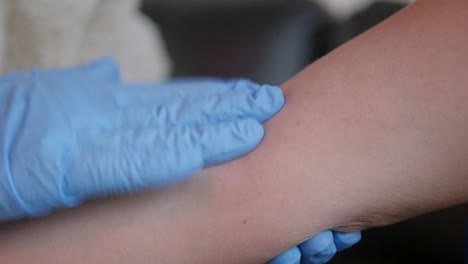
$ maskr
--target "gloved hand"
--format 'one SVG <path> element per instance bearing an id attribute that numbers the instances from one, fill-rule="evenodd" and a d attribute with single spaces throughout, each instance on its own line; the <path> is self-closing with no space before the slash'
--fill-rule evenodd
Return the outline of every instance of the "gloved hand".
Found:
<path id="1" fill-rule="evenodd" d="M 321 264 L 326 263 L 332 259 L 336 253 L 350 247 L 359 242 L 361 238 L 361 232 L 348 233 L 344 233 L 336 231 L 327 230 L 322 232 L 298 246 L 290 249 L 280 255 L 267 263 L 268 264 Z"/>
<path id="2" fill-rule="evenodd" d="M 74 207 L 87 199 L 165 186 L 185 179 L 204 167 L 236 158 L 252 150 L 263 138 L 262 124 L 282 107 L 284 100 L 280 88 L 257 85 L 245 80 L 230 81 L 208 80 L 175 81 L 159 85 L 127 84 L 121 83 L 117 67 L 109 58 L 71 69 L 12 73 L 0 78 L 0 221 L 15 219 L 26 216 L 40 216 L 62 207 Z"/>

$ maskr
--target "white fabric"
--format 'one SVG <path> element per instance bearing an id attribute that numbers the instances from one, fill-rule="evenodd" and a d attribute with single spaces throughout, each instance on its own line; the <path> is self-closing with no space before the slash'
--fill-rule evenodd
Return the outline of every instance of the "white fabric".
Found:
<path id="1" fill-rule="evenodd" d="M 52 68 L 70 66 L 89 61 L 104 56 L 113 56 L 122 67 L 123 79 L 137 81 L 149 81 L 166 79 L 170 70 L 170 62 L 161 36 L 157 28 L 145 17 L 138 10 L 139 0 L 0 0 L 0 73 L 18 70 L 27 70 L 33 67 Z"/>

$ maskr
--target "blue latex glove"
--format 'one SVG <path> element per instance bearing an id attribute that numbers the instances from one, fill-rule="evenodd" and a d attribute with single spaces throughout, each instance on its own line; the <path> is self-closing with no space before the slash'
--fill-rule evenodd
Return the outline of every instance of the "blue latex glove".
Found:
<path id="1" fill-rule="evenodd" d="M 44 215 L 58 208 L 76 206 L 87 199 L 165 186 L 185 179 L 204 167 L 236 158 L 252 150 L 263 138 L 263 128 L 261 124 L 277 112 L 283 105 L 284 99 L 278 87 L 257 85 L 245 80 L 229 81 L 213 80 L 179 81 L 156 85 L 132 85 L 121 82 L 118 69 L 113 60 L 105 59 L 73 69 L 11 73 L 0 78 L 0 221 L 10 220 L 28 216 L 34 217 Z"/>
<path id="2" fill-rule="evenodd" d="M 328 230 L 322 232 L 298 246 L 290 249 L 283 253 L 279 256 L 268 262 L 268 264 L 321 264 L 326 263 L 332 259 L 336 253 L 350 247 L 359 242 L 361 238 L 361 232 L 345 233 Z"/>

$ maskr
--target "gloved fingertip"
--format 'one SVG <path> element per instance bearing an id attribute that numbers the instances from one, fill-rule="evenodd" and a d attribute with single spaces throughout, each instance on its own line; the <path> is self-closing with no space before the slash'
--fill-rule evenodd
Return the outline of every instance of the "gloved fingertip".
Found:
<path id="1" fill-rule="evenodd" d="M 335 244 L 337 248 L 338 251 L 341 251 L 351 247 L 360 241 L 362 237 L 361 232 L 357 231 L 358 232 L 349 233 L 345 233 L 337 231 L 333 231 L 334 238 Z"/>
<path id="2" fill-rule="evenodd" d="M 213 138 L 210 138 L 204 147 L 205 158 L 204 167 L 211 166 L 229 161 L 240 157 L 250 152 L 262 141 L 264 134 L 264 128 L 259 122 L 253 119 L 243 119 L 222 125 L 223 129 Z"/>
<path id="3" fill-rule="evenodd" d="M 301 252 L 298 247 L 294 247 L 290 249 L 282 253 L 282 254 L 267 262 L 267 264 L 300 264 L 301 258 Z"/>
<path id="4" fill-rule="evenodd" d="M 310 264 L 321 264 L 326 263 L 333 258 L 337 251 L 333 238 L 333 233 L 329 229 L 318 234 L 310 239 L 299 245 L 299 247 L 302 253 L 303 259 L 303 263 Z"/>
<path id="5" fill-rule="evenodd" d="M 264 128 L 257 120 L 251 119 L 242 119 L 233 123 L 233 136 L 236 136 L 239 141 L 244 144 L 246 151 L 251 150 L 257 146 L 264 137 Z"/>
<path id="6" fill-rule="evenodd" d="M 266 121 L 272 117 L 281 110 L 282 107 L 284 106 L 285 100 L 282 90 L 276 86 L 266 85 L 262 85 L 254 94 L 254 98 L 257 104 L 264 108 L 265 116 L 259 120 L 262 123 Z"/>

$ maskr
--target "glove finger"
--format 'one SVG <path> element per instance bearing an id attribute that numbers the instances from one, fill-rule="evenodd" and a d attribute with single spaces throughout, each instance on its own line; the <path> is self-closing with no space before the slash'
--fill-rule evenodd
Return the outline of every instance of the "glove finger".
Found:
<path id="1" fill-rule="evenodd" d="M 326 263 L 332 259 L 336 253 L 337 250 L 335 245 L 332 231 L 328 230 L 319 234 L 299 245 L 299 249 L 301 250 L 302 260 L 301 264 L 321 264 Z"/>
<path id="2" fill-rule="evenodd" d="M 266 263 L 268 264 L 300 264 L 301 260 L 301 253 L 298 247 L 293 247 L 280 255 L 271 260 Z"/>
<path id="3" fill-rule="evenodd" d="M 198 143 L 201 147 L 203 153 L 204 167 L 206 167 L 222 163 L 241 157 L 254 149 L 261 141 L 264 135 L 264 130 L 262 125 L 255 120 L 251 119 L 242 119 L 227 123 L 221 123 L 208 126 L 208 129 L 198 132 Z"/>
<path id="4" fill-rule="evenodd" d="M 341 251 L 351 247 L 357 243 L 361 240 L 361 232 L 345 233 L 337 231 L 333 231 L 334 240 L 336 247 L 338 251 Z"/>
<path id="5" fill-rule="evenodd" d="M 197 79 L 195 78 L 190 81 L 183 81 L 173 80 L 156 84 L 152 83 L 136 84 L 125 84 L 122 88 L 121 94 L 119 100 L 122 106 L 139 106 L 143 105 L 147 106 L 151 106 L 155 104 L 155 102 L 180 101 L 185 98 L 189 98 L 196 101 L 206 97 L 222 94 L 229 91 L 253 92 L 259 89 L 261 85 L 243 79 L 233 80 L 225 80 L 210 78 L 203 78 Z"/>
<path id="6" fill-rule="evenodd" d="M 256 92 L 262 85 L 253 82 L 246 79 L 233 79 L 227 80 L 216 78 L 192 78 L 181 81 L 176 79 L 156 84 L 152 83 L 132 84 L 128 83 L 124 85 L 129 89 L 130 93 L 125 95 L 128 105 L 138 105 L 145 104 L 150 105 L 154 104 L 155 98 L 162 98 L 162 101 L 172 100 L 179 101 L 184 98 L 190 98 L 196 100 L 210 96 L 222 94 L 229 91 L 234 92 Z M 141 93 L 134 93 L 135 90 Z"/>
<path id="7" fill-rule="evenodd" d="M 255 119 L 259 122 L 264 122 L 277 113 L 282 107 L 284 103 L 284 98 L 279 87 L 265 86 L 259 86 L 255 89 L 246 88 L 233 91 L 220 91 L 209 94 L 202 97 L 183 92 L 175 94 L 169 94 L 169 98 L 165 99 L 161 101 L 155 100 L 150 104 L 141 104 L 130 107 L 118 107 L 122 121 L 127 125 L 145 125 L 150 126 L 173 125 L 193 125 L 214 122 L 225 122 L 242 118 L 248 118 Z"/>
<path id="8" fill-rule="evenodd" d="M 221 91 L 225 91 L 229 90 L 234 91 L 238 90 L 249 89 L 256 90 L 260 85 L 247 79 L 225 79 L 213 77 L 200 77 L 202 78 L 194 77 L 182 78 L 178 77 L 180 78 L 175 78 L 162 83 L 161 86 L 164 86 L 165 89 L 169 89 L 178 91 L 182 91 L 186 92 L 195 89 L 202 93 L 216 93 Z"/>
<path id="9" fill-rule="evenodd" d="M 83 140 L 83 135 L 78 139 L 82 148 L 74 159 L 68 174 L 62 181 L 61 195 L 65 204 L 76 204 L 76 201 L 84 198 L 106 196 L 121 193 L 129 193 L 151 188 L 163 187 L 184 180 L 198 172 L 204 165 L 206 155 L 210 156 L 208 161 L 218 160 L 217 153 L 223 158 L 239 155 L 252 148 L 259 140 L 258 134 L 245 131 L 254 126 L 250 120 L 240 120 L 232 123 L 193 127 L 169 127 L 154 129 L 150 128 L 121 130 L 106 132 L 89 132 Z M 224 141 L 232 143 L 224 145 L 220 143 Z"/>

